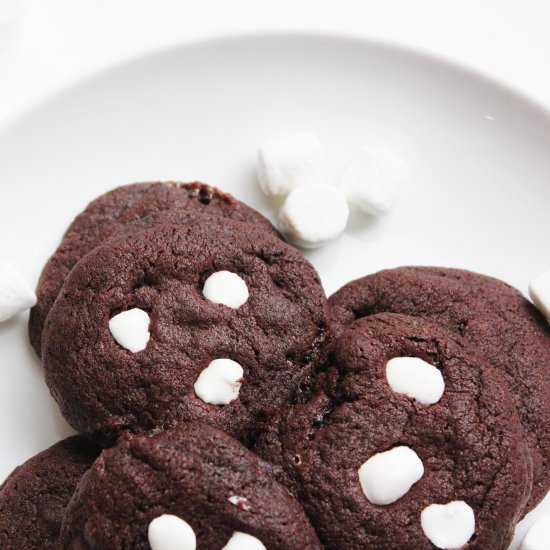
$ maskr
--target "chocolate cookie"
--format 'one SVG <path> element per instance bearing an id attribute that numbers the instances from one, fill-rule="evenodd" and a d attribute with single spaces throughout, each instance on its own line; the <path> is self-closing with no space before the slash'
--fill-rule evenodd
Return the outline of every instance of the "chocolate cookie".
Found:
<path id="1" fill-rule="evenodd" d="M 505 375 L 530 446 L 534 465 L 534 485 L 527 511 L 537 505 L 550 488 L 550 376 L 550 327 L 542 315 L 515 289 L 501 281 L 485 276 L 461 270 L 423 267 L 404 267 L 380 272 L 349 283 L 330 298 L 332 329 L 337 336 L 347 324 L 361 317 L 385 311 L 417 316 L 442 325 L 471 344 L 483 356 Z"/>
<path id="2" fill-rule="evenodd" d="M 326 300 L 318 275 L 301 253 L 284 242 L 246 224 L 228 220 L 223 225 L 206 223 L 199 226 L 164 226 L 113 240 L 89 253 L 73 269 L 49 314 L 43 341 L 43 357 L 46 380 L 65 417 L 78 431 L 104 436 L 115 435 L 124 428 L 136 432 L 173 426 L 180 420 L 203 420 L 244 439 L 253 429 L 258 412 L 292 402 L 311 379 L 325 335 Z"/>
<path id="3" fill-rule="evenodd" d="M 201 423 L 184 423 L 176 429 L 151 436 L 123 436 L 115 447 L 104 452 L 82 480 L 68 508 L 62 527 L 63 548 L 156 549 L 165 538 L 170 538 L 173 547 L 215 549 L 222 549 L 232 539 L 233 548 L 244 548 L 237 543 L 248 538 L 246 548 L 296 550 L 321 548 L 317 537 L 300 505 L 285 488 L 274 480 L 258 457 L 225 433 Z"/>
<path id="4" fill-rule="evenodd" d="M 99 197 L 89 204 L 83 212 L 77 216 L 66 232 L 60 245 L 43 269 L 37 288 L 37 304 L 31 311 L 29 322 L 29 334 L 31 342 L 38 355 L 41 355 L 41 339 L 44 323 L 48 313 L 62 287 L 64 280 L 74 265 L 86 254 L 110 238 L 118 235 L 128 222 L 134 222 L 148 216 L 174 211 L 180 213 L 180 219 L 184 218 L 186 213 L 206 213 L 210 216 L 235 219 L 263 228 L 273 235 L 280 235 L 265 217 L 228 194 L 202 183 L 192 183 L 158 182 L 135 184 L 119 187 Z M 162 215 L 158 215 L 157 220 L 163 223 Z"/>
<path id="5" fill-rule="evenodd" d="M 267 426 L 256 447 L 263 456 L 284 467 L 286 480 L 295 488 L 326 549 L 351 548 L 409 549 L 458 548 L 493 550 L 506 548 L 530 492 L 531 465 L 515 410 L 498 372 L 475 356 L 443 329 L 426 321 L 398 314 L 380 314 L 358 320 L 342 332 L 333 349 L 333 366 L 324 375 L 323 392 L 317 393 L 311 402 L 284 411 L 279 421 Z"/>
<path id="6" fill-rule="evenodd" d="M 79 435 L 63 440 L 37 455 L 15 469 L 0 487 L 0 549 L 5 550 L 22 550 L 44 549 L 51 550 L 60 548 L 59 539 L 62 518 L 66 507 L 81 477 L 99 454 L 99 447 Z"/>

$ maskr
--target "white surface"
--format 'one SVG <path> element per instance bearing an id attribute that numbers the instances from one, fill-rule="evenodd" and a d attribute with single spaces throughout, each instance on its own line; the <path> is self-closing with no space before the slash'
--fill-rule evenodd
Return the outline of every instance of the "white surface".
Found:
<path id="1" fill-rule="evenodd" d="M 109 322 L 109 328 L 113 337 L 121 346 L 134 353 L 141 351 L 145 349 L 150 338 L 149 326 L 150 324 L 150 318 L 147 312 L 138 308 L 134 308 L 123 312 L 112 317 Z"/>
<path id="2" fill-rule="evenodd" d="M 241 532 L 235 531 L 232 536 L 228 542 L 222 550 L 265 550 L 266 547 L 263 544 L 259 539 L 251 535 Z"/>
<path id="3" fill-rule="evenodd" d="M 21 27 L 23 12 L 19 0 L 0 0 L 0 51 L 11 46 L 16 40 Z"/>
<path id="4" fill-rule="evenodd" d="M 34 292 L 30 287 L 28 283 L 11 263 L 0 261 L 0 323 L 9 319 L 15 315 L 24 311 L 33 306 L 36 302 L 36 297 Z"/>
<path id="5" fill-rule="evenodd" d="M 279 219 L 281 230 L 291 242 L 298 246 L 309 248 L 315 248 L 320 247 L 342 234 L 347 224 L 349 216 L 349 208 L 345 194 L 339 187 L 327 184 L 308 184 L 294 189 L 286 198 L 280 210 Z"/>
<path id="6" fill-rule="evenodd" d="M 457 2 L 430 0 L 281 0 L 275 2 L 259 2 L 254 0 L 52 0 L 21 0 L 26 12 L 22 35 L 16 47 L 0 57 L 0 118 L 43 91 L 55 88 L 95 69 L 155 48 L 228 33 L 273 30 L 295 30 L 326 31 L 373 38 L 411 47 L 457 61 L 511 85 L 550 105 L 550 81 L 546 69 L 550 40 L 548 25 L 550 18 L 550 3 L 546 0 L 470 0 Z M 324 92 L 322 87 L 314 93 Z"/>
<path id="7" fill-rule="evenodd" d="M 261 189 L 268 197 L 284 196 L 294 189 L 302 185 L 321 184 L 326 183 L 325 161 L 321 143 L 316 135 L 305 132 L 301 132 L 287 136 L 273 138 L 261 144 L 258 150 L 258 178 Z"/>
<path id="8" fill-rule="evenodd" d="M 529 286 L 529 294 L 535 305 L 550 322 L 550 270 L 548 270 L 533 279 Z"/>
<path id="9" fill-rule="evenodd" d="M 388 214 L 392 211 L 404 188 L 409 174 L 408 166 L 406 162 L 392 153 L 379 148 L 363 147 L 355 151 L 351 161 L 344 171 L 341 180 L 341 185 L 349 200 L 357 205 L 364 213 L 376 216 L 383 216 Z"/>
<path id="10" fill-rule="evenodd" d="M 194 390 L 196 394 L 202 401 L 215 405 L 226 405 L 237 398 L 242 384 L 242 380 L 244 372 L 242 366 L 236 362 L 230 359 L 215 359 L 206 368 L 201 371 L 194 385 Z"/>
<path id="11" fill-rule="evenodd" d="M 237 274 L 227 271 L 219 271 L 212 274 L 206 279 L 203 289 L 203 295 L 210 301 L 236 309 L 245 304 L 249 296 L 248 288 L 245 281 Z"/>
<path id="12" fill-rule="evenodd" d="M 520 550 L 547 550 L 550 544 L 550 515 L 545 515 L 547 516 L 540 517 L 531 527 L 521 543 Z"/>
<path id="13" fill-rule="evenodd" d="M 426 507 L 421 514 L 421 523 L 424 533 L 437 548 L 446 549 L 455 549 L 462 548 L 469 540 L 475 532 L 475 516 L 471 507 L 466 503 L 462 501 L 455 501 L 445 504 L 433 504 Z"/>
<path id="14" fill-rule="evenodd" d="M 437 368 L 419 358 L 413 357 L 398 357 L 389 360 L 386 365 L 386 376 L 388 383 L 394 392 L 407 395 L 425 405 L 430 405 L 438 402 L 443 394 L 445 387 L 443 376 Z"/>
<path id="15" fill-rule="evenodd" d="M 423 463 L 414 450 L 406 446 L 398 446 L 386 451 L 375 454 L 362 464 L 358 471 L 359 481 L 364 494 L 371 503 L 378 505 L 388 505 L 398 500 L 408 492 L 414 483 L 420 480 L 424 472 Z"/>
<path id="16" fill-rule="evenodd" d="M 348 152 L 362 142 L 397 152 L 410 163 L 414 203 L 405 196 L 391 216 L 369 224 L 353 218 L 342 238 L 307 254 L 319 270 L 329 293 L 350 279 L 386 267 L 416 262 L 466 267 L 503 278 L 525 291 L 532 276 L 545 270 L 549 262 L 539 251 L 546 250 L 550 224 L 546 209 L 550 199 L 550 122 L 548 113 L 519 97 L 461 70 L 414 54 L 369 43 L 321 38 L 266 37 L 206 43 L 151 56 L 98 76 L 36 107 L 0 130 L 0 227 L 3 235 L 17 235 L 17 239 L 0 239 L 0 258 L 15 262 L 29 281 L 36 281 L 41 268 L 73 216 L 94 196 L 120 183 L 152 179 L 203 179 L 228 191 L 266 213 L 273 214 L 255 182 L 256 145 L 269 137 L 310 128 L 334 154 L 335 172 L 346 162 Z M 70 432 L 48 394 L 39 364 L 28 344 L 24 317 L 5 322 L 0 331 L 0 409 L 4 452 L 0 454 L 0 478 L 27 458 Z M 518 531 L 520 537 L 539 511 L 529 516 Z"/>
<path id="17" fill-rule="evenodd" d="M 177 516 L 169 514 L 164 514 L 157 517 L 151 521 L 148 527 L 148 540 L 152 550 L 195 550 L 196 546 L 196 536 L 194 531 L 190 525 L 185 521 Z"/>

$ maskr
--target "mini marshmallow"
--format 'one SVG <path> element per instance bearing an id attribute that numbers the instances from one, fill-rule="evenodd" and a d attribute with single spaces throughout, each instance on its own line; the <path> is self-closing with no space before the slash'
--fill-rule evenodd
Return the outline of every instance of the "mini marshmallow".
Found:
<path id="1" fill-rule="evenodd" d="M 241 386 L 244 373 L 243 368 L 236 362 L 230 359 L 215 359 L 206 368 L 201 371 L 194 385 L 194 389 L 197 396 L 204 402 L 216 405 L 226 405 L 238 397 Z"/>
<path id="2" fill-rule="evenodd" d="M 550 323 L 550 269 L 531 281 L 529 287 L 529 293 L 534 304 Z"/>
<path id="3" fill-rule="evenodd" d="M 258 178 L 262 191 L 269 197 L 285 195 L 299 186 L 303 185 L 324 183 L 326 178 L 322 149 L 319 140 L 313 133 L 298 133 L 283 138 L 273 139 L 262 144 L 258 151 Z"/>
<path id="4" fill-rule="evenodd" d="M 371 215 L 380 216 L 388 214 L 392 209 L 407 180 L 409 171 L 407 163 L 402 159 L 382 149 L 363 147 L 355 153 L 341 180 L 341 185 L 350 201 L 356 204 L 364 212 Z"/>
<path id="5" fill-rule="evenodd" d="M 522 541 L 519 550 L 548 550 L 550 543 L 550 514 L 539 518 L 530 528 Z"/>
<path id="6" fill-rule="evenodd" d="M 444 391 L 445 387 L 444 381 L 441 372 L 434 366 L 419 358 L 413 357 L 399 357 L 389 360 L 386 364 L 386 377 L 389 385 L 395 393 L 404 394 L 426 405 L 430 405 L 439 401 Z"/>
<path id="7" fill-rule="evenodd" d="M 348 220 L 349 208 L 344 194 L 340 188 L 328 185 L 306 185 L 293 190 L 286 199 L 280 211 L 280 218 L 282 230 L 293 243 L 306 248 L 315 248 L 336 237 L 344 231 Z"/>
<path id="8" fill-rule="evenodd" d="M 437 504 L 432 504 L 426 507 L 421 513 L 421 525 L 425 535 L 437 548 L 444 549 L 458 549 L 465 545 L 473 535 L 475 531 L 475 517 L 473 509 L 466 503 L 462 501 L 453 501 L 443 505 Z"/>
<path id="9" fill-rule="evenodd" d="M 241 532 L 235 531 L 232 536 L 228 542 L 223 548 L 222 550 L 266 550 L 266 548 L 262 542 L 254 536 Z"/>
<path id="10" fill-rule="evenodd" d="M 240 496 L 236 495 L 233 495 L 228 498 L 229 502 L 238 508 L 245 511 L 249 511 L 251 510 L 251 506 L 247 498 L 245 497 Z"/>
<path id="11" fill-rule="evenodd" d="M 36 296 L 12 264 L 5 262 L 0 262 L 0 322 L 7 320 L 17 314 L 28 309 L 36 304 Z"/>
<path id="12" fill-rule="evenodd" d="M 149 544 L 152 550 L 196 550 L 196 536 L 194 531 L 190 525 L 185 521 L 177 516 L 169 514 L 164 514 L 157 517 L 150 522 L 148 528 L 148 538 Z"/>
<path id="13" fill-rule="evenodd" d="M 150 324 L 150 318 L 147 312 L 138 308 L 134 308 L 129 310 L 121 312 L 110 319 L 109 324 L 110 331 L 114 339 L 123 347 L 134 353 L 144 350 L 146 347 L 150 338 L 149 326 Z"/>
<path id="14" fill-rule="evenodd" d="M 249 296 L 248 288 L 245 281 L 237 274 L 227 271 L 219 271 L 210 275 L 205 282 L 203 289 L 203 294 L 209 301 L 236 309 L 245 304 Z"/>
<path id="15" fill-rule="evenodd" d="M 384 452 L 378 453 L 369 458 L 358 470 L 360 485 L 365 495 L 370 502 L 377 505 L 386 505 L 395 502 L 407 493 L 413 485 L 423 476 L 424 470 L 422 461 L 413 450 L 405 446 L 399 446 Z"/>

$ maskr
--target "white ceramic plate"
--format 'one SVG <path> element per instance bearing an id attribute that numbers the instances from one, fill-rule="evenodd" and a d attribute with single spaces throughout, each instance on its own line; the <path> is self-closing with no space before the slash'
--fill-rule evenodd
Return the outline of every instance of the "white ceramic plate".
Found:
<path id="1" fill-rule="evenodd" d="M 413 263 L 464 267 L 503 278 L 525 291 L 530 278 L 550 265 L 548 242 L 550 234 L 550 115 L 522 97 L 465 70 L 415 53 L 345 38 L 285 35 L 225 39 L 174 49 L 143 58 L 102 73 L 33 106 L 4 125 L 0 132 L 0 258 L 12 260 L 33 284 L 70 220 L 89 200 L 112 187 L 128 182 L 165 179 L 209 181 L 271 216 L 273 212 L 255 184 L 255 151 L 263 139 L 304 129 L 317 133 L 325 145 L 335 182 L 352 150 L 361 143 L 386 148 L 407 158 L 413 171 L 409 190 L 391 217 L 376 221 L 354 216 L 345 235 L 323 249 L 308 253 L 330 293 L 349 280 L 381 268 Z M 0 480 L 24 460 L 70 432 L 43 382 L 40 365 L 27 343 L 25 314 L 0 326 L 0 410 L 1 428 Z M 518 527 L 518 538 L 542 508 L 550 510 L 549 498 Z"/>

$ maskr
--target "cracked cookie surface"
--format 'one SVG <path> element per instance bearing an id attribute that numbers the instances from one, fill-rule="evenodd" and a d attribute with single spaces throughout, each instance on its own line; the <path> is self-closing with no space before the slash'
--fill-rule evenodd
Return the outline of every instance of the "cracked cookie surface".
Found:
<path id="1" fill-rule="evenodd" d="M 326 317 L 326 299 L 317 273 L 300 252 L 278 239 L 242 223 L 227 220 L 222 224 L 216 223 L 188 226 L 166 226 L 144 231 L 111 241 L 91 252 L 73 269 L 49 315 L 45 331 L 43 356 L 46 380 L 65 417 L 80 432 L 112 437 L 125 428 L 137 432 L 171 427 L 181 420 L 201 420 L 217 426 L 242 439 L 254 431 L 255 420 L 260 411 L 292 402 L 311 379 L 325 335 Z M 215 359 L 232 359 L 243 368 L 244 374 L 238 397 L 226 405 L 214 405 L 203 401 L 195 394 L 194 385 L 200 373 Z M 144 351 L 133 353 L 119 345 L 109 330 L 109 321 L 114 315 L 133 308 L 143 309 L 150 317 L 150 338 Z M 211 274 L 222 270 L 233 272 L 245 281 L 249 294 L 246 303 L 236 309 L 209 301 L 202 295 L 202 285 Z"/>
<path id="2" fill-rule="evenodd" d="M 54 550 L 60 549 L 59 536 L 62 520 L 66 508 L 82 476 L 101 451 L 97 446 L 81 436 L 74 436 L 61 441 L 30 459 L 13 471 L 0 487 L 0 548 L 7 550 L 35 549 Z"/>
<path id="3" fill-rule="evenodd" d="M 440 327 L 412 317 L 395 314 L 378 314 L 358 320 L 347 327 L 334 344 L 330 368 L 320 377 L 320 387 L 310 402 L 282 412 L 278 421 L 267 423 L 256 444 L 256 451 L 279 467 L 278 478 L 285 481 L 297 493 L 326 548 L 404 548 L 432 549 L 432 544 L 423 532 L 420 519 L 422 510 L 434 503 L 443 504 L 458 500 L 466 502 L 475 513 L 475 533 L 466 547 L 493 550 L 506 548 L 530 493 L 532 478 L 531 463 L 513 405 L 498 373 Z M 423 463 L 424 474 L 396 501 L 386 505 L 373 504 L 362 490 L 358 471 L 370 457 L 403 445 L 414 451 Z M 386 362 L 397 357 L 415 357 L 435 366 L 443 376 L 445 388 L 440 399 L 434 404 L 424 405 L 406 395 L 394 392 L 387 381 Z"/>
<path id="4" fill-rule="evenodd" d="M 540 312 L 514 288 L 497 279 L 463 270 L 431 267 L 402 267 L 382 271 L 349 283 L 330 297 L 331 330 L 336 336 L 358 318 L 382 312 L 401 313 L 422 318 L 441 325 L 466 342 L 504 375 L 530 447 L 534 471 L 533 490 L 525 512 L 535 507 L 550 489 L 550 374 L 550 327 Z"/>
<path id="5" fill-rule="evenodd" d="M 270 234 L 279 235 L 268 220 L 259 213 L 233 197 L 211 186 L 200 183 L 156 182 L 154 183 L 141 183 L 121 186 L 102 195 L 90 203 L 75 219 L 67 230 L 58 248 L 46 264 L 42 272 L 37 288 L 37 304 L 32 308 L 29 321 L 29 334 L 31 342 L 38 355 L 41 355 L 41 340 L 43 328 L 49 311 L 60 291 L 67 276 L 76 263 L 86 254 L 106 241 L 128 231 L 127 224 L 139 224 L 142 218 L 156 216 L 156 223 L 165 223 L 163 216 L 170 213 L 178 213 L 179 223 L 183 223 L 187 215 L 206 214 L 210 217 L 236 219 L 264 229 Z"/>
<path id="6" fill-rule="evenodd" d="M 183 423 L 176 429 L 151 436 L 123 436 L 115 447 L 104 452 L 84 478 L 68 509 L 62 531 L 63 548 L 148 549 L 147 535 L 149 523 L 163 514 L 177 516 L 188 524 L 196 535 L 197 548 L 222 549 L 235 531 L 255 536 L 266 548 L 274 550 L 312 550 L 321 548 L 318 539 L 301 506 L 286 489 L 272 478 L 258 457 L 225 433 L 201 423 Z"/>

